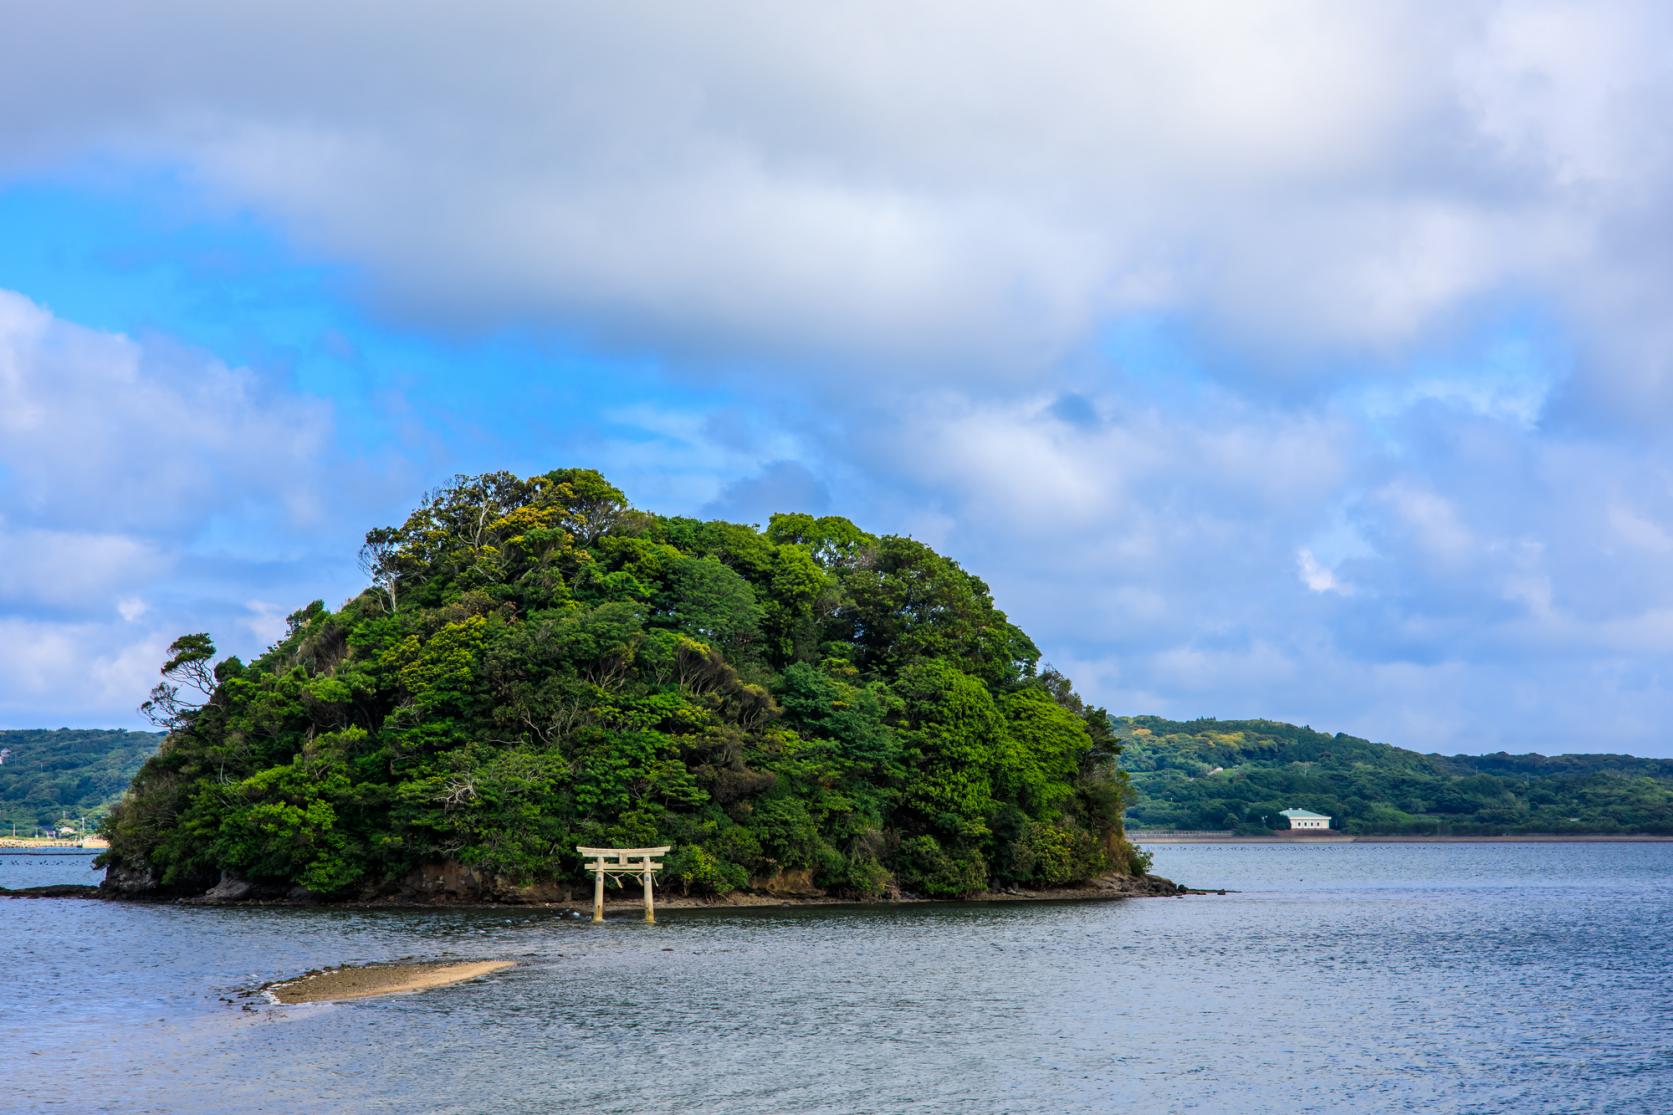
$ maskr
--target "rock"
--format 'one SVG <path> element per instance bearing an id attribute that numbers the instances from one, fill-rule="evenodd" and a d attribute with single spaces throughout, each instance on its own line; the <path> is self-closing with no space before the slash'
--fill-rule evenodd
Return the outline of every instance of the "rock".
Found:
<path id="1" fill-rule="evenodd" d="M 102 895 L 99 887 L 83 884 L 53 884 L 49 885 L 11 889 L 0 886 L 0 897 L 35 898 L 97 898 Z"/>
<path id="2" fill-rule="evenodd" d="M 812 869 L 780 869 L 768 874 L 751 878 L 749 888 L 752 892 L 775 898 L 807 898 L 826 897 L 826 892 L 814 884 Z"/>
<path id="3" fill-rule="evenodd" d="M 554 880 L 523 883 L 450 860 L 420 865 L 402 878 L 390 896 L 400 901 L 434 903 L 457 902 L 490 902 L 510 904 L 549 904 L 570 901 L 568 888 Z"/>
<path id="4" fill-rule="evenodd" d="M 105 893 L 121 896 L 134 896 L 155 893 L 160 885 L 154 873 L 148 866 L 112 863 L 107 867 L 105 878 L 99 888 Z"/>
<path id="5" fill-rule="evenodd" d="M 235 902 L 251 897 L 256 889 L 254 884 L 224 871 L 219 881 L 202 895 L 203 900 L 210 902 Z"/>
<path id="6" fill-rule="evenodd" d="M 488 896 L 492 901 L 507 903 L 539 905 L 567 901 L 569 897 L 568 888 L 552 880 L 523 884 L 516 883 L 502 876 L 490 876 Z"/>
<path id="7" fill-rule="evenodd" d="M 224 902 L 242 902 L 255 897 L 267 897 L 255 883 L 223 871 L 221 875 L 221 880 L 205 891 L 193 897 L 184 897 L 181 901 L 192 906 L 218 906 Z"/>
<path id="8" fill-rule="evenodd" d="M 423 901 L 445 900 L 482 900 L 487 889 L 481 874 L 471 867 L 451 860 L 424 864 L 414 869 L 401 879 L 398 897 Z"/>

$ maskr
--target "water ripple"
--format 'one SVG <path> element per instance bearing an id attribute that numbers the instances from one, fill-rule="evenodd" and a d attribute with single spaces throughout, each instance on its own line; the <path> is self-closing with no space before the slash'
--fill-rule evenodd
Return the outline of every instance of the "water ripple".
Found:
<path id="1" fill-rule="evenodd" d="M 625 919 L 597 928 L 540 911 L 375 911 L 183 908 L 50 900 L 0 900 L 6 952 L 0 1044 L 9 1064 L 0 1110 L 160 1112 L 294 1111 L 1153 1112 L 1668 1112 L 1673 1080 L 1673 845 L 1335 845 L 1158 848 L 1158 870 L 1192 882 L 1238 888 L 1231 896 L 1115 903 L 666 913 L 654 929 Z M 236 992 L 317 966 L 409 958 L 515 958 L 519 967 L 479 982 L 375 1002 L 245 1010 Z M 0 886 L 60 880 L 67 866 L 3 858 Z"/>

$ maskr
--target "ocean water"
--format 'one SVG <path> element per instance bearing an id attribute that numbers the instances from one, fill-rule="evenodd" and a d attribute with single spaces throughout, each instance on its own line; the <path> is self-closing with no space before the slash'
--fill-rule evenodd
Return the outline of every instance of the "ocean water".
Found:
<path id="1" fill-rule="evenodd" d="M 1154 847 L 1159 874 L 1236 893 L 1124 902 L 660 912 L 655 928 L 624 917 L 600 927 L 530 910 L 380 911 L 200 908 L 68 900 L 0 899 L 0 1112 L 450 1111 L 983 1112 L 1673 1112 L 1673 844 L 1655 844 L 1219 845 Z M 282 1008 L 239 995 L 260 983 L 320 966 L 400 958 L 510 958 L 518 967 L 482 980 L 412 996 Z M 0 886 L 87 880 L 86 858 L 0 855 Z"/>

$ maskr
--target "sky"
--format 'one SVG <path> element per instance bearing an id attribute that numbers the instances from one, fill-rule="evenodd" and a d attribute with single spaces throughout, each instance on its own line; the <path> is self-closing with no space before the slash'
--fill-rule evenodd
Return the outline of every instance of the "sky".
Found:
<path id="1" fill-rule="evenodd" d="M 911 534 L 959 560 L 1087 696 L 1118 713 L 1282 719 L 1435 752 L 1608 751 L 1673 756 L 1673 439 L 1673 23 L 1665 3 L 1063 3 L 1044 10 L 983 2 L 837 5 L 154 3 L 11 6 L 0 55 L 0 727 L 130 726 L 175 635 L 208 630 L 225 653 L 259 654 L 297 606 L 354 595 L 358 542 L 456 473 L 596 466 L 646 509 L 764 524 L 778 510 L 843 514 L 873 532 Z"/>

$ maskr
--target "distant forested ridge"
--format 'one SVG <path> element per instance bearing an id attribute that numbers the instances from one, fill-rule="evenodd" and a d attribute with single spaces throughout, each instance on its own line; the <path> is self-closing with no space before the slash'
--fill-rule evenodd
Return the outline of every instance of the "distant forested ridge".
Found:
<path id="1" fill-rule="evenodd" d="M 504 472 L 459 479 L 427 497 L 402 526 L 371 531 L 361 556 L 369 587 L 335 611 L 318 601 L 291 614 L 286 636 L 255 661 L 219 660 L 208 634 L 182 636 L 146 709 L 171 731 L 107 823 L 110 865 L 125 877 L 181 892 L 204 888 L 224 874 L 329 896 L 378 896 L 440 864 L 511 882 L 583 878 L 574 845 L 674 845 L 664 877 L 677 890 L 703 895 L 786 882 L 833 894 L 963 896 L 997 886 L 1068 884 L 1143 864 L 1121 834 L 1128 790 L 1105 712 L 1087 707 L 992 601 L 985 583 L 913 539 L 869 534 L 844 518 L 775 514 L 766 529 L 639 512 L 596 471 L 562 470 L 524 479 Z"/>
<path id="2" fill-rule="evenodd" d="M 1673 833 L 1673 760 L 1587 754 L 1450 756 L 1422 754 L 1342 734 L 1332 735 L 1273 721 L 1171 721 L 1153 717 L 1116 718 L 1114 731 L 1124 744 L 1122 760 L 1137 794 L 1126 818 L 1133 827 L 1253 831 L 1280 827 L 1279 810 L 1301 808 L 1334 816 L 1333 826 L 1351 833 L 1493 835 L 1528 833 Z"/>
<path id="3" fill-rule="evenodd" d="M 130 782 L 144 761 L 157 750 L 161 737 L 158 733 L 115 730 L 60 729 L 52 730 L 0 730 L 0 751 L 11 751 L 0 765 L 0 825 L 8 835 L 15 824 L 20 834 L 53 825 L 61 817 L 100 819 Z"/>

